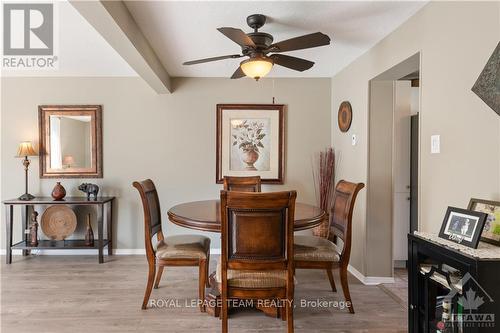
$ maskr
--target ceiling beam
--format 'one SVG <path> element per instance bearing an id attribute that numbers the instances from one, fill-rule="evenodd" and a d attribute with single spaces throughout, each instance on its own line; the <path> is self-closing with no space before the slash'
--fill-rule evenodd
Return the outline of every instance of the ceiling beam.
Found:
<path id="1" fill-rule="evenodd" d="M 78 11 L 104 38 L 123 58 L 157 93 L 162 94 L 172 92 L 172 87 L 170 77 L 168 73 L 162 64 L 125 5 L 122 1 L 80 1 L 70 0 L 70 2 Z"/>

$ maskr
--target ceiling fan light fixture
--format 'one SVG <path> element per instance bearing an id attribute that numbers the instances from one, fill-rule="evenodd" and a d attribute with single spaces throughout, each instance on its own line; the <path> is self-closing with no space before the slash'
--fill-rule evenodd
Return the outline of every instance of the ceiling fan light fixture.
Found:
<path id="1" fill-rule="evenodd" d="M 257 81 L 261 78 L 267 75 L 271 70 L 273 66 L 273 62 L 270 58 L 264 57 L 256 57 L 244 61 L 240 63 L 241 70 L 243 71 L 246 76 L 253 78 Z"/>

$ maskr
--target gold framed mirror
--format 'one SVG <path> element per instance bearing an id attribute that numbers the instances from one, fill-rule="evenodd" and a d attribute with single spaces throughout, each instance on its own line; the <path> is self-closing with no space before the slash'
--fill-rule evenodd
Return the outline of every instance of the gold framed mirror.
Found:
<path id="1" fill-rule="evenodd" d="M 39 109 L 39 136 L 40 178 L 103 178 L 102 161 L 102 108 L 98 105 L 41 105 Z"/>

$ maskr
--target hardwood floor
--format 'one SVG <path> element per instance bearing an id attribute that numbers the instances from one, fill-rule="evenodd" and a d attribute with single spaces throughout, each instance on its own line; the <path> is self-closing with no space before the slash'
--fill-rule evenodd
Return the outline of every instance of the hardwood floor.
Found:
<path id="1" fill-rule="evenodd" d="M 381 288 L 398 302 L 406 309 L 408 309 L 408 278 L 407 269 L 394 269 L 394 278 L 395 282 L 390 284 L 381 284 L 379 287 Z"/>
<path id="2" fill-rule="evenodd" d="M 96 256 L 34 256 L 28 257 L 14 256 L 12 265 L 3 264 L 5 258 L 1 257 L 1 333 L 45 332 L 49 333 L 74 332 L 220 332 L 221 322 L 217 319 L 200 312 L 198 307 L 189 302 L 198 295 L 197 284 L 198 274 L 196 268 L 177 267 L 171 270 L 165 269 L 159 289 L 154 289 L 150 299 L 171 304 L 177 302 L 178 307 L 140 309 L 147 277 L 147 265 L 145 256 L 121 256 L 105 257 L 105 264 L 97 264 Z M 341 292 L 331 293 L 326 272 L 310 270 L 298 270 L 295 297 L 296 308 L 294 314 L 295 332 L 363 332 L 386 333 L 407 331 L 407 313 L 400 303 L 380 287 L 363 285 L 351 276 L 351 294 L 357 314 L 349 314 L 347 309 L 301 306 L 303 302 L 321 300 L 334 302 L 344 300 Z M 286 322 L 268 317 L 253 309 L 233 311 L 229 321 L 229 332 L 286 332 Z M 215 260 L 211 260 L 211 271 L 215 270 Z"/>

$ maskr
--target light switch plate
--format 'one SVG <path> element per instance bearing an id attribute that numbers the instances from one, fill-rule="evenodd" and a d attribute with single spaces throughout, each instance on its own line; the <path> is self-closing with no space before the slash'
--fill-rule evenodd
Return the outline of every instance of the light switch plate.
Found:
<path id="1" fill-rule="evenodd" d="M 436 154 L 440 153 L 440 135 L 432 135 L 431 138 L 431 154 Z"/>
<path id="2" fill-rule="evenodd" d="M 358 135 L 354 134 L 352 136 L 352 146 L 355 146 L 357 143 L 357 136 Z"/>

